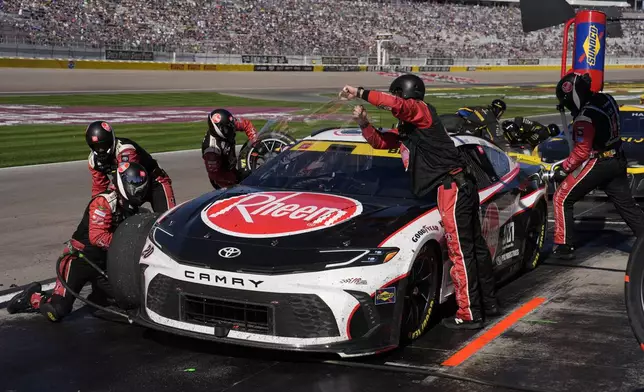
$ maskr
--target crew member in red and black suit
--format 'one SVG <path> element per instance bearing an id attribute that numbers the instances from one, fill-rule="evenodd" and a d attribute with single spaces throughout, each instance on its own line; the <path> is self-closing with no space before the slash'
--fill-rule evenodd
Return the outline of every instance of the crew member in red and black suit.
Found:
<path id="1" fill-rule="evenodd" d="M 593 93 L 590 88 L 591 80 L 588 74 L 569 73 L 561 79 L 556 88 L 556 94 L 560 104 L 569 110 L 573 117 L 572 132 L 574 146 L 569 156 L 561 163 L 552 168 L 553 180 L 560 183 L 553 197 L 555 224 L 554 245 L 553 257 L 567 259 L 574 259 L 573 226 L 573 205 L 594 189 L 600 187 L 606 194 L 624 220 L 638 237 L 644 232 L 644 213 L 633 198 L 627 176 L 627 161 L 621 145 L 619 111 L 618 104 L 611 95 L 603 93 Z"/>
<path id="2" fill-rule="evenodd" d="M 360 98 L 378 107 L 389 110 L 399 120 L 397 128 L 381 133 L 369 123 L 365 108 L 359 105 L 354 108 L 353 114 L 369 144 L 378 149 L 400 148 L 404 168 L 410 173 L 412 190 L 417 197 L 423 197 L 433 192 L 437 192 L 438 207 L 445 230 L 449 256 L 453 264 L 450 273 L 453 280 L 458 310 L 455 317 L 443 319 L 442 324 L 450 328 L 459 329 L 463 328 L 474 329 L 482 328 L 484 316 L 498 315 L 491 256 L 485 240 L 481 233 L 481 225 L 479 219 L 479 198 L 475 180 L 468 172 L 466 163 L 438 117 L 434 107 L 424 102 L 425 88 L 423 81 L 412 73 L 395 78 L 389 89 L 390 94 L 345 85 L 340 95 L 343 99 Z"/>
<path id="3" fill-rule="evenodd" d="M 107 261 L 107 251 L 111 244 L 114 233 L 119 225 L 128 217 L 138 212 L 140 205 L 144 203 L 150 184 L 147 173 L 141 164 L 125 162 L 120 165 L 117 174 L 116 187 L 93 196 L 85 209 L 83 216 L 63 253 L 59 267 L 61 276 L 65 279 L 67 286 L 76 293 L 80 293 L 86 283 L 91 282 L 92 291 L 87 299 L 102 306 L 108 306 L 111 294 L 109 284 L 98 271 L 82 258 L 77 255 L 81 251 L 86 258 L 105 270 Z M 76 297 L 57 279 L 54 289 L 50 291 L 43 291 L 40 282 L 33 282 L 10 300 L 7 309 L 10 314 L 25 312 L 39 312 L 53 322 L 59 322 L 72 311 Z"/>
<path id="4" fill-rule="evenodd" d="M 112 126 L 104 121 L 96 121 L 89 124 L 86 130 L 86 141 L 91 150 L 88 160 L 89 169 L 92 176 L 92 197 L 107 190 L 110 184 L 109 177 L 122 162 L 139 163 L 145 168 L 151 179 L 148 196 L 146 195 L 145 201 L 149 202 L 155 212 L 164 212 L 176 205 L 171 179 L 165 171 L 159 167 L 158 163 L 148 152 L 135 142 L 126 138 L 116 137 Z"/>

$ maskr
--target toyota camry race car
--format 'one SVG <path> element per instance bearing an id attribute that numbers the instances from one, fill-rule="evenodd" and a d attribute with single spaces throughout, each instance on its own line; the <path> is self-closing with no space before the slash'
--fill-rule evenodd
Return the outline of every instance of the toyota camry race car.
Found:
<path id="1" fill-rule="evenodd" d="M 633 195 L 637 197 L 644 197 L 644 105 L 624 105 L 620 107 L 620 129 L 623 149 L 628 161 L 628 167 L 627 171 Z M 569 149 L 567 139 L 561 136 L 551 139 L 541 144 L 533 151 L 527 155 L 512 153 L 510 155 L 524 162 L 537 162 L 541 161 L 548 170 L 552 165 L 565 159 L 569 154 Z M 602 195 L 603 191 L 600 188 L 591 192 L 591 195 Z M 553 193 L 556 185 L 549 187 L 550 193 Z"/>
<path id="2" fill-rule="evenodd" d="M 434 195 L 419 200 L 411 194 L 409 175 L 404 170 L 398 150 L 375 150 L 364 140 L 359 129 L 323 129 L 289 147 L 263 165 L 235 187 L 213 191 L 182 204 L 160 216 L 147 213 L 130 218 L 119 227 L 107 262 L 118 305 L 128 310 L 135 322 L 154 329 L 215 341 L 275 349 L 336 353 L 344 357 L 377 353 L 418 338 L 428 328 L 434 308 L 453 294 L 442 224 Z M 478 182 L 481 205 L 482 229 L 493 256 L 497 279 L 501 280 L 537 266 L 547 226 L 547 188 L 541 179 L 542 165 L 518 164 L 494 144 L 475 136 L 456 136 L 452 138 L 464 154 Z"/>

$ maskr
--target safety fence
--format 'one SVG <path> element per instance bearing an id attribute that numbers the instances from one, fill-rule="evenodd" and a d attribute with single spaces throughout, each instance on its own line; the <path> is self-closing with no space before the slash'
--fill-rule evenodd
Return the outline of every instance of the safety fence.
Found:
<path id="1" fill-rule="evenodd" d="M 472 65 L 468 66 L 452 65 L 390 65 L 386 66 L 366 65 L 306 65 L 284 64 L 217 64 L 185 62 L 136 61 L 114 60 L 85 60 L 51 59 L 9 58 L 0 58 L 0 67 L 27 68 L 89 69 L 136 70 L 183 71 L 234 71 L 257 72 L 458 72 L 505 71 L 556 71 L 560 69 L 560 64 L 556 65 Z M 644 69 L 644 58 L 640 61 L 624 64 L 606 64 L 605 69 Z"/>

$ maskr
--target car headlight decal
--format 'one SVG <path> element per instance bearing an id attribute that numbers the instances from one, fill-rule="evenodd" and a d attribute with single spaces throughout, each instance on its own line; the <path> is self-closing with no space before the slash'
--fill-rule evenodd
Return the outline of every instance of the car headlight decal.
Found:
<path id="1" fill-rule="evenodd" d="M 376 248 L 374 249 L 344 249 L 322 250 L 318 251 L 321 253 L 346 252 L 351 252 L 356 255 L 349 260 L 340 262 L 327 264 L 324 268 L 335 268 L 353 265 L 354 266 L 358 265 L 362 266 L 374 264 L 383 264 L 389 262 L 398 254 L 399 250 L 398 248 Z"/>

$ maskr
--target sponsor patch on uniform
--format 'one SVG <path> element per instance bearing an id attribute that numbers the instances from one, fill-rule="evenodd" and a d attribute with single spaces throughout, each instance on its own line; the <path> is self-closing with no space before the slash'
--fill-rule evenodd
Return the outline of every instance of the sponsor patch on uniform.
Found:
<path id="1" fill-rule="evenodd" d="M 99 216 L 106 217 L 106 213 L 97 209 L 97 210 L 94 211 L 94 214 Z"/>
<path id="2" fill-rule="evenodd" d="M 375 297 L 375 305 L 390 304 L 394 304 L 396 301 L 396 287 L 387 287 L 389 288 L 384 288 L 376 290 Z"/>
<path id="3" fill-rule="evenodd" d="M 344 223 L 359 215 L 363 209 L 362 203 L 354 199 L 337 195 L 307 192 L 281 191 L 273 192 L 260 192 L 236 196 L 214 202 L 202 210 L 201 215 L 202 221 L 212 229 L 231 236 L 249 238 L 271 238 L 305 233 L 328 228 Z"/>

